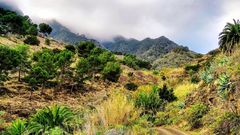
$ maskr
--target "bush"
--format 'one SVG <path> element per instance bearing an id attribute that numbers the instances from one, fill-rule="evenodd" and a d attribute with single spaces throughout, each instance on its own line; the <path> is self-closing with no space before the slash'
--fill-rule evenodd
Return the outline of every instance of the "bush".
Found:
<path id="1" fill-rule="evenodd" d="M 149 62 L 137 59 L 136 56 L 128 54 L 124 56 L 123 60 L 123 64 L 135 69 L 143 68 L 148 69 L 150 69 L 152 67 L 150 63 Z"/>
<path id="2" fill-rule="evenodd" d="M 65 48 L 66 49 L 74 53 L 76 52 L 76 48 L 72 45 L 66 45 Z"/>
<path id="3" fill-rule="evenodd" d="M 159 92 L 157 87 L 155 86 L 154 85 L 150 93 L 145 92 L 141 92 L 137 97 L 135 103 L 137 107 L 141 107 L 145 109 L 146 113 L 156 113 L 158 111 L 163 111 L 165 107 L 165 103 L 166 103 L 164 100 L 159 97 Z"/>
<path id="4" fill-rule="evenodd" d="M 0 82 L 2 81 L 6 81 L 8 78 L 8 71 L 9 71 L 19 66 L 19 65 L 21 61 L 21 56 L 20 52 L 14 49 L 4 46 L 0 45 Z"/>
<path id="5" fill-rule="evenodd" d="M 195 84 L 201 81 L 200 80 L 200 79 L 198 75 L 195 74 L 191 76 L 190 79 L 191 83 L 195 83 Z"/>
<path id="6" fill-rule="evenodd" d="M 165 75 L 162 75 L 161 77 L 162 81 L 165 81 L 167 79 Z"/>
<path id="7" fill-rule="evenodd" d="M 168 89 L 166 85 L 162 85 L 164 86 L 158 90 L 159 92 L 159 94 L 160 98 L 165 100 L 169 102 L 171 102 L 177 99 L 178 98 L 174 95 L 173 90 L 174 89 Z"/>
<path id="8" fill-rule="evenodd" d="M 221 97 L 225 99 L 229 98 L 228 97 L 228 94 L 234 90 L 234 86 L 232 84 L 230 80 L 230 76 L 228 76 L 225 72 L 223 75 L 222 73 L 219 77 L 218 82 L 218 92 Z"/>
<path id="9" fill-rule="evenodd" d="M 198 64 L 194 65 L 186 65 L 185 67 L 185 71 L 190 72 L 188 71 L 198 72 L 200 68 L 200 65 Z"/>
<path id="10" fill-rule="evenodd" d="M 134 73 L 132 72 L 128 72 L 127 76 L 128 74 L 128 77 L 133 77 Z"/>
<path id="11" fill-rule="evenodd" d="M 155 70 L 153 72 L 154 75 L 159 75 L 159 71 Z"/>
<path id="12" fill-rule="evenodd" d="M 121 72 L 120 64 L 115 62 L 108 62 L 104 68 L 102 72 L 104 80 L 105 79 L 113 82 L 117 82 L 120 76 Z"/>
<path id="13" fill-rule="evenodd" d="M 76 44 L 76 49 L 78 53 L 79 57 L 84 57 L 84 58 L 88 57 L 91 51 L 92 50 L 96 47 L 94 43 L 92 42 L 86 41 L 88 42 L 80 42 L 77 46 Z"/>
<path id="14" fill-rule="evenodd" d="M 131 82 L 126 84 L 125 85 L 124 87 L 129 90 L 133 91 L 137 90 L 138 87 L 139 86 L 134 83 Z"/>
<path id="15" fill-rule="evenodd" d="M 37 25 L 32 23 L 32 20 L 27 16 L 23 16 L 18 14 L 18 13 L 0 8 L 0 34 L 4 34 L 8 33 L 24 35 L 37 35 L 38 30 L 37 29 Z"/>
<path id="16" fill-rule="evenodd" d="M 214 130 L 214 134 L 219 135 L 224 135 L 231 134 L 235 135 L 239 133 L 240 133 L 240 116 L 232 113 L 226 113 L 218 119 L 216 123 L 216 125 L 213 130 Z"/>
<path id="17" fill-rule="evenodd" d="M 210 68 L 205 70 L 201 73 L 200 77 L 202 81 L 203 79 L 204 83 L 209 84 L 214 80 L 214 75 L 213 77 L 212 69 Z"/>
<path id="18" fill-rule="evenodd" d="M 37 38 L 36 36 L 27 36 L 27 37 L 24 41 L 25 44 L 34 45 L 39 45 L 40 43 L 40 42 Z"/>
<path id="19" fill-rule="evenodd" d="M 156 115 L 156 120 L 155 118 L 154 124 L 158 126 L 166 125 L 171 123 L 169 115 L 167 112 L 158 112 Z"/>
<path id="20" fill-rule="evenodd" d="M 45 134 L 52 131 L 53 130 L 57 130 L 54 128 L 58 127 L 62 129 L 64 131 L 70 134 L 71 130 L 68 125 L 71 120 L 73 119 L 73 115 L 72 111 L 68 108 L 67 107 L 54 105 L 55 106 L 49 107 L 47 107 L 43 109 L 38 111 L 36 114 L 31 117 L 28 129 L 31 134 Z"/>
<path id="21" fill-rule="evenodd" d="M 45 44 L 48 45 L 50 45 L 50 41 L 47 37 L 45 40 Z"/>
<path id="22" fill-rule="evenodd" d="M 150 62 L 138 59 L 137 60 L 137 66 L 140 68 L 151 69 L 152 65 L 151 66 Z"/>
<path id="23" fill-rule="evenodd" d="M 189 123 L 192 129 L 193 128 L 197 128 L 201 126 L 202 125 L 201 121 L 202 123 L 202 117 L 206 114 L 207 114 L 209 109 L 208 106 L 202 103 L 197 103 L 199 104 L 195 104 L 191 106 L 188 110 L 187 114 L 188 116 L 187 115 L 187 120 Z"/>
<path id="24" fill-rule="evenodd" d="M 11 126 L 9 126 L 6 130 L 5 135 L 22 135 L 27 134 L 27 124 L 26 120 L 16 119 L 16 120 L 12 122 Z"/>

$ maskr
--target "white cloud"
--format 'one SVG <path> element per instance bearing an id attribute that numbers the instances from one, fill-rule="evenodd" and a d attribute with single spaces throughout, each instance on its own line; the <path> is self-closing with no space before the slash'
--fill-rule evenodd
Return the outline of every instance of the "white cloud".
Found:
<path id="1" fill-rule="evenodd" d="M 167 0 L 169 1 L 161 0 L 40 0 L 0 0 L 9 3 L 14 3 L 26 14 L 34 18 L 37 17 L 45 19 L 56 19 L 68 27 L 73 31 L 79 33 L 87 34 L 100 40 L 109 39 L 116 35 L 120 35 L 141 39 L 148 37 L 155 38 L 164 35 L 181 44 L 187 45 L 196 51 L 205 52 L 217 47 L 218 34 L 222 29 L 226 22 L 232 20 L 232 18 L 239 18 L 240 2 L 239 0 Z"/>

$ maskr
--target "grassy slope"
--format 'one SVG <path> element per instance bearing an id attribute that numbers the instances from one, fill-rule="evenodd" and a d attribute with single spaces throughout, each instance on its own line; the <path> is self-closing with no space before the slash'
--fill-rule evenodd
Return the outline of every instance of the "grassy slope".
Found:
<path id="1" fill-rule="evenodd" d="M 5 112 L 2 118 L 7 122 L 0 126 L 0 129 L 9 125 L 11 121 L 19 117 L 27 117 L 32 114 L 38 109 L 55 104 L 59 104 L 66 105 L 76 111 L 83 110 L 94 107 L 94 108 L 102 103 L 110 95 L 116 91 L 124 89 L 124 85 L 131 80 L 140 85 L 153 84 L 158 82 L 158 79 L 152 75 L 146 74 L 141 71 L 136 71 L 126 66 L 122 66 L 123 72 L 118 83 L 107 83 L 100 80 L 94 80 L 85 82 L 84 87 L 79 88 L 71 93 L 69 89 L 64 89 L 63 91 L 59 92 L 55 95 L 53 95 L 53 88 L 45 88 L 45 94 L 41 96 L 40 91 L 33 92 L 32 99 L 31 101 L 29 100 L 30 94 L 29 88 L 28 88 L 27 84 L 22 82 L 18 82 L 16 73 L 11 73 L 11 77 L 10 80 L 5 82 L 4 85 L 5 92 L 1 93 L 0 100 L 1 104 L 0 105 L 1 110 Z M 30 50 L 33 52 L 41 50 L 43 48 L 48 48 L 53 49 L 55 48 L 62 49 L 64 48 L 63 44 L 59 43 L 55 41 L 51 41 L 51 46 L 44 45 L 44 38 L 38 37 L 41 42 L 39 46 L 30 46 Z M 23 44 L 23 39 L 18 39 L 14 36 L 10 37 L 0 37 L 0 44 L 8 46 L 13 47 L 17 46 L 19 44 Z M 127 74 L 130 72 L 134 72 L 134 76 L 130 78 Z"/>
<path id="2" fill-rule="evenodd" d="M 130 119 L 136 120 L 138 124 L 131 126 L 131 131 L 128 133 L 149 133 L 139 124 L 147 125 L 144 120 L 139 120 L 140 116 L 138 113 L 140 110 L 131 105 L 135 97 L 140 91 L 150 91 L 153 84 L 161 87 L 165 83 L 171 88 L 173 88 L 178 100 L 167 105 L 165 113 L 159 112 L 156 116 L 157 119 L 167 115 L 170 121 L 167 125 L 179 127 L 185 130 L 189 130 L 189 125 L 187 121 L 188 108 L 193 104 L 201 102 L 210 105 L 210 111 L 201 122 L 205 125 L 188 133 L 191 134 L 212 134 L 212 128 L 214 124 L 216 116 L 220 116 L 228 109 L 217 93 L 217 82 L 218 76 L 224 72 L 230 73 L 232 80 L 238 82 L 239 74 L 238 67 L 240 64 L 240 51 L 237 51 L 233 56 L 227 57 L 223 55 L 217 55 L 211 62 L 216 66 L 215 71 L 215 77 L 213 83 L 210 85 L 206 85 L 201 81 L 196 84 L 190 82 L 191 75 L 186 73 L 183 67 L 175 68 L 164 68 L 158 72 L 160 74 L 153 74 L 153 71 L 145 70 L 139 70 L 137 71 L 125 66 L 122 66 L 123 72 L 118 83 L 107 83 L 100 80 L 87 81 L 83 88 L 80 88 L 72 93 L 67 89 L 60 92 L 55 96 L 53 94 L 53 89 L 46 89 L 46 94 L 41 96 L 39 91 L 34 91 L 32 101 L 28 100 L 30 93 L 27 89 L 27 85 L 21 82 L 18 82 L 16 77 L 13 73 L 11 78 L 5 85 L 9 92 L 4 93 L 0 98 L 1 103 L 0 108 L 5 111 L 3 118 L 6 122 L 1 128 L 7 126 L 10 122 L 18 117 L 27 117 L 37 109 L 54 104 L 61 104 L 69 106 L 74 110 L 86 112 L 87 118 L 87 124 L 92 123 L 89 128 L 85 133 L 95 133 L 99 126 L 95 121 L 103 121 L 102 130 L 106 130 L 113 126 L 113 127 L 117 127 L 131 123 Z M 22 40 L 14 37 L 9 38 L 0 37 L 0 44 L 2 44 L 14 47 L 18 44 L 22 44 Z M 41 42 L 40 46 L 31 46 L 31 50 L 34 51 L 40 50 L 42 47 L 63 49 L 63 45 L 53 41 L 51 45 L 49 46 L 44 45 L 44 39 L 39 37 Z M 204 64 L 212 56 L 205 56 L 200 59 L 196 59 L 193 63 L 199 63 L 202 67 L 197 74 L 199 76 L 205 67 Z M 139 88 L 134 92 L 130 92 L 125 89 L 124 85 L 129 82 L 133 82 L 139 85 Z M 236 93 L 235 102 L 240 108 L 240 102 L 237 96 L 240 93 Z M 229 61 L 223 65 L 219 64 L 225 57 Z M 95 108 L 98 111 L 88 112 L 89 108 Z M 163 75 L 167 77 L 166 81 L 160 80 Z M 209 103 L 209 99 L 213 97 L 214 104 Z M 128 73 L 133 71 L 133 76 L 129 78 Z M 129 102 L 124 99 L 127 97 L 131 97 Z M 132 115 L 133 117 L 121 117 L 126 115 Z M 81 134 L 83 131 L 76 131 L 76 134 Z M 185 108 L 181 108 L 182 104 Z M 122 112 L 117 111 L 122 109 Z M 211 123 L 208 121 L 214 121 Z"/>
<path id="3" fill-rule="evenodd" d="M 178 67 L 183 66 L 191 61 L 194 61 L 194 59 L 198 58 L 198 54 L 194 53 L 190 51 L 186 52 L 178 53 L 171 51 L 173 52 L 170 52 L 154 61 L 153 63 L 153 67 L 157 69 L 160 69 L 164 67 L 171 67 L 175 68 Z"/>

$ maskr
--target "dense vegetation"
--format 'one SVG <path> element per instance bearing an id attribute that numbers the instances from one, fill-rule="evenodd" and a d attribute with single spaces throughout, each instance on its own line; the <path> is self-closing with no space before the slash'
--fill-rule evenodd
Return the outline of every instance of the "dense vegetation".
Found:
<path id="1" fill-rule="evenodd" d="M 17 13 L 7 10 L 0 8 L 0 32 L 1 34 L 5 34 L 9 32 L 14 33 L 12 34 L 29 35 L 37 35 L 38 32 L 37 25 L 31 22 L 31 19 L 27 16 L 22 16 L 17 14 Z"/>
<path id="2" fill-rule="evenodd" d="M 28 35 L 24 41 L 25 44 L 35 45 L 39 45 L 40 41 L 37 38 L 38 32 L 42 33 L 45 35 L 49 35 L 52 31 L 52 29 L 48 24 L 42 23 L 39 24 L 39 30 L 37 24 L 34 24 L 28 16 L 22 16 L 18 14 L 15 12 L 3 9 L 4 8 L 0 8 L 0 34 L 4 35 L 9 33 L 14 34 L 16 34 L 24 36 Z"/>

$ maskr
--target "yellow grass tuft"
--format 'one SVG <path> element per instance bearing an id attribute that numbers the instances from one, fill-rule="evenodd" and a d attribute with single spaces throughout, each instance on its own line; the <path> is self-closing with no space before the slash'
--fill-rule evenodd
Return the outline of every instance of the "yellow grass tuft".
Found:
<path id="1" fill-rule="evenodd" d="M 120 125 L 128 125 L 132 123 L 135 120 L 140 117 L 140 110 L 136 108 L 135 107 L 133 101 L 129 100 L 126 95 L 125 95 L 122 93 L 119 93 L 111 95 L 106 101 L 103 102 L 103 103 L 96 107 L 96 112 L 95 112 L 92 114 L 90 114 L 86 125 L 85 124 L 86 133 L 89 134 L 94 134 L 98 131 L 103 129 L 98 129 L 98 127 L 104 127 L 104 129 L 108 129 L 108 128 L 112 127 L 116 127 Z"/>
<path id="2" fill-rule="evenodd" d="M 182 99 L 186 97 L 191 91 L 195 90 L 198 86 L 197 84 L 189 83 L 190 82 L 186 82 L 182 84 L 176 86 L 174 90 L 174 94 L 178 97 L 177 98 L 181 100 Z"/>
<path id="3" fill-rule="evenodd" d="M 104 127 L 106 127 L 114 125 L 125 125 L 131 122 L 131 120 L 137 119 L 139 115 L 138 110 L 135 109 L 134 104 L 133 102 L 128 100 L 127 97 L 122 94 L 116 94 L 111 97 L 100 106 L 97 108 L 97 112 L 101 122 L 102 123 Z"/>

